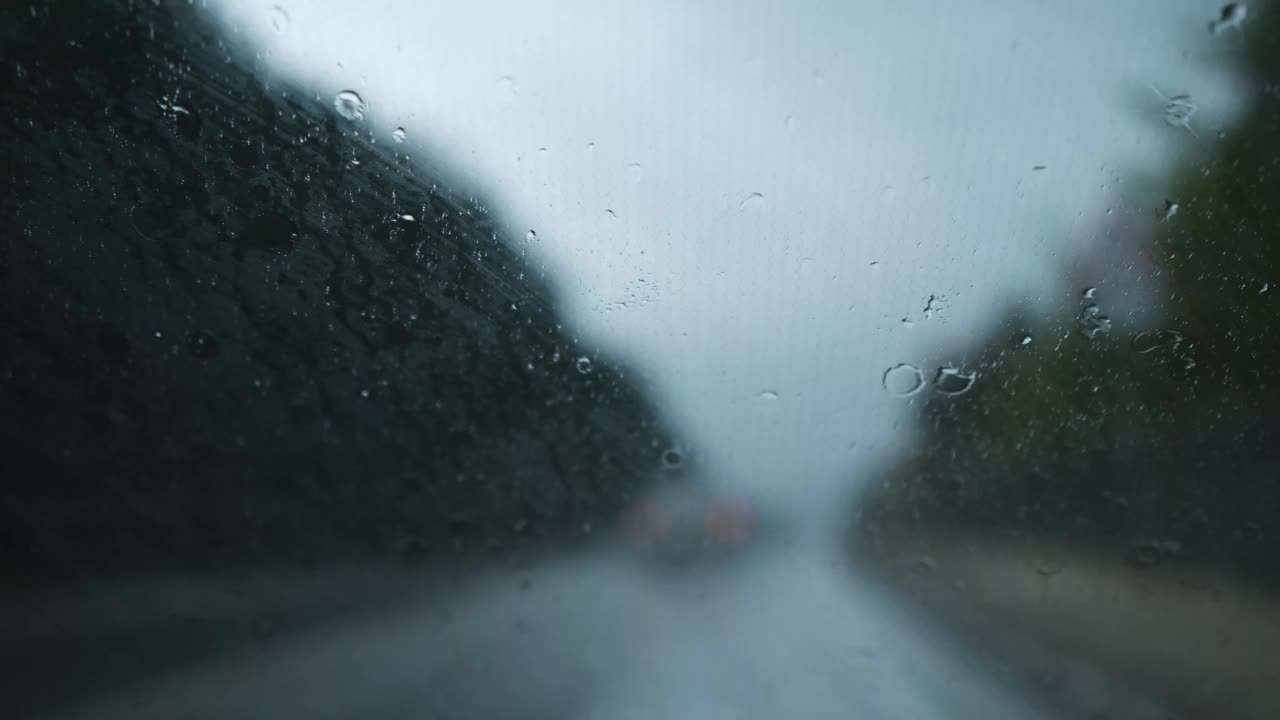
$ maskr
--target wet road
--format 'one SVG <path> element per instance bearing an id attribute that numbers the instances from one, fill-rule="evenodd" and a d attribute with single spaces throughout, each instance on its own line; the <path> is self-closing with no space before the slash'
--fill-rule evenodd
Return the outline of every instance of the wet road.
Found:
<path id="1" fill-rule="evenodd" d="M 818 552 L 779 547 L 704 571 L 674 573 L 629 561 L 609 549 L 547 562 L 533 572 L 496 571 L 443 590 L 437 587 L 400 610 L 297 637 L 255 657 L 177 673 L 69 716 L 100 718 L 343 718 L 700 718 L 937 718 L 1046 717 L 986 678 L 981 666 L 904 619 L 873 589 Z M 345 592 L 344 588 L 311 586 L 311 592 Z"/>

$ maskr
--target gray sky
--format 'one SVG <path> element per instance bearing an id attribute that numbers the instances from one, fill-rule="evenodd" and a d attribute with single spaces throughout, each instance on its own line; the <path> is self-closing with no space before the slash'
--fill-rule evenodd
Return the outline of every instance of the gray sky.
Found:
<path id="1" fill-rule="evenodd" d="M 370 107 L 363 124 L 382 143 L 403 126 L 406 152 L 435 164 L 483 194 L 516 239 L 537 231 L 530 248 L 557 284 L 568 319 L 584 341 L 637 366 L 662 407 L 717 478 L 785 501 L 819 505 L 908 442 L 910 403 L 883 391 L 882 373 L 897 363 L 916 363 L 930 376 L 940 364 L 964 364 L 955 352 L 1019 298 L 1047 307 L 1080 291 L 1062 268 L 1092 243 L 1106 243 L 1107 207 L 1153 216 L 1164 200 L 1163 189 L 1133 179 L 1157 177 L 1214 141 L 1241 108 L 1241 88 L 1227 68 L 1239 35 L 1207 31 L 1219 5 L 1205 0 L 922 2 L 623 2 L 616 0 L 409 2 L 209 0 L 235 36 L 258 48 L 264 76 L 292 80 L 328 102 L 339 90 L 356 90 Z M 1187 92 L 1198 106 L 1189 131 L 1164 124 L 1158 91 L 1168 96 Z M 1103 247 L 1101 265 L 1129 263 L 1131 251 Z M 929 319 L 922 313 L 930 295 L 946 299 Z"/>

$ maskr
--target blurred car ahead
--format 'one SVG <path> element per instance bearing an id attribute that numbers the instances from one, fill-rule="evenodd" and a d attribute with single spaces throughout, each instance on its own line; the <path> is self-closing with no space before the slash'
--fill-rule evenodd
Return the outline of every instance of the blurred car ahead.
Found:
<path id="1" fill-rule="evenodd" d="M 685 480 L 665 482 L 625 508 L 620 519 L 622 534 L 628 548 L 640 556 L 670 567 L 680 567 L 732 558 L 758 544 L 761 538 L 761 527 L 758 505 L 749 499 Z"/>

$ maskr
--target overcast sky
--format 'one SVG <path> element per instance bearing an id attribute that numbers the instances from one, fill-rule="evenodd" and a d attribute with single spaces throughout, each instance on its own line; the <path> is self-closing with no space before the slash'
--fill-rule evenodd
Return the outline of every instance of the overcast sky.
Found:
<path id="1" fill-rule="evenodd" d="M 820 504 L 910 441 L 909 402 L 884 391 L 885 369 L 910 362 L 931 375 L 939 365 L 966 363 L 960 350 L 1019 300 L 1048 311 L 1081 290 L 1064 269 L 1083 253 L 1098 272 L 1130 262 L 1130 245 L 1105 246 L 1109 227 L 1150 224 L 1167 196 L 1155 179 L 1209 147 L 1242 108 L 1242 87 L 1229 68 L 1240 34 L 1208 32 L 1219 5 L 1205 0 L 921 2 L 623 2 L 616 0 L 417 2 L 209 0 L 216 17 L 259 54 L 263 77 L 290 81 L 328 103 L 338 91 L 355 90 L 369 106 L 362 124 L 382 143 L 403 126 L 405 150 L 483 194 L 516 241 L 537 232 L 529 248 L 552 276 L 569 322 L 584 341 L 637 367 L 666 414 L 717 478 L 785 500 Z M 1184 93 L 1198 106 L 1187 130 L 1164 123 L 1162 98 Z"/>

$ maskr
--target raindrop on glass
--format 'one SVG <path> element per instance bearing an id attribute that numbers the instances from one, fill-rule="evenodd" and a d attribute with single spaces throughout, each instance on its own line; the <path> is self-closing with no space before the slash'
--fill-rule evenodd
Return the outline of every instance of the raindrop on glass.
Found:
<path id="1" fill-rule="evenodd" d="M 628 180 L 633 184 L 637 184 L 642 180 L 644 172 L 642 166 L 638 163 L 632 163 L 626 166 L 626 172 Z"/>
<path id="2" fill-rule="evenodd" d="M 590 374 L 593 370 L 593 364 L 590 358 L 584 356 L 577 359 L 575 365 L 576 368 L 579 373 L 585 375 Z"/>
<path id="3" fill-rule="evenodd" d="M 533 242 L 537 241 L 538 237 L 536 231 L 531 229 L 526 233 L 525 238 L 526 242 Z"/>
<path id="4" fill-rule="evenodd" d="M 738 208 L 741 212 L 749 207 L 754 207 L 763 203 L 763 195 L 757 192 L 753 192 L 742 200 L 739 204 Z"/>
<path id="5" fill-rule="evenodd" d="M 1083 308 L 1079 317 L 1079 323 L 1082 332 L 1087 338 L 1092 339 L 1100 333 L 1108 333 L 1112 324 L 1110 318 L 1104 314 L 1096 304 L 1089 304 Z"/>
<path id="6" fill-rule="evenodd" d="M 272 8 L 270 12 L 270 23 L 275 32 L 283 34 L 289 29 L 290 21 L 290 17 L 285 9 L 277 5 Z"/>
<path id="7" fill-rule="evenodd" d="M 348 120 L 362 120 L 367 109 L 367 106 L 363 100 L 355 91 L 349 90 L 344 90 L 336 95 L 334 101 L 334 108 L 340 116 Z"/>
<path id="8" fill-rule="evenodd" d="M 1194 137 L 1199 137 L 1190 124 L 1192 119 L 1198 111 L 1198 104 L 1187 94 L 1179 94 L 1167 97 L 1155 89 L 1156 94 L 1164 101 L 1163 118 L 1168 126 L 1185 129 Z"/>
<path id="9" fill-rule="evenodd" d="M 778 392 L 774 390 L 764 390 L 756 395 L 757 399 L 769 401 L 778 400 L 780 396 Z"/>
<path id="10" fill-rule="evenodd" d="M 1027 334 L 1022 337 L 1020 343 L 1022 346 L 1026 346 L 1032 343 L 1033 339 L 1031 335 Z"/>
<path id="11" fill-rule="evenodd" d="M 219 355 L 220 349 L 218 341 L 210 334 L 204 331 L 197 330 L 187 334 L 186 339 L 187 349 L 191 355 L 202 360 L 211 360 Z"/>
<path id="12" fill-rule="evenodd" d="M 1094 299 L 1097 289 L 1096 287 L 1088 287 L 1083 290 L 1082 294 L 1084 299 Z"/>
<path id="13" fill-rule="evenodd" d="M 943 310 L 945 303 L 947 302 L 947 298 L 934 295 L 930 295 L 925 302 L 922 312 L 926 319 L 932 319 L 934 314 Z"/>
<path id="14" fill-rule="evenodd" d="M 1178 332 L 1163 330 L 1148 330 L 1137 334 L 1132 341 L 1133 349 L 1141 354 L 1150 354 L 1160 352 L 1171 352 L 1177 350 L 1183 342 L 1182 336 Z"/>
<path id="15" fill-rule="evenodd" d="M 683 463 L 683 454 L 679 449 L 673 448 L 669 448 L 662 453 L 661 460 L 664 468 L 670 470 L 675 470 L 680 468 Z"/>
<path id="16" fill-rule="evenodd" d="M 403 127 L 396 127 L 392 132 L 392 137 L 395 142 L 399 143 L 403 143 L 405 141 L 407 133 Z"/>
<path id="17" fill-rule="evenodd" d="M 411 214 L 403 214 L 399 216 L 400 220 L 407 222 L 413 222 L 417 219 Z"/>
<path id="18" fill-rule="evenodd" d="M 885 371 L 882 380 L 883 386 L 888 393 L 897 397 L 905 397 L 913 395 L 921 390 L 925 384 L 924 377 L 921 371 L 913 365 L 903 363 L 892 367 Z"/>
<path id="19" fill-rule="evenodd" d="M 964 394 L 972 388 L 976 380 L 977 372 L 966 372 L 958 368 L 939 368 L 934 379 L 934 389 L 941 394 L 949 396 L 956 396 Z"/>
<path id="20" fill-rule="evenodd" d="M 1233 29 L 1239 31 L 1248 16 L 1248 9 L 1246 3 L 1234 2 L 1225 5 L 1221 8 L 1218 19 L 1210 23 L 1210 28 L 1213 33 L 1217 34 Z"/>

